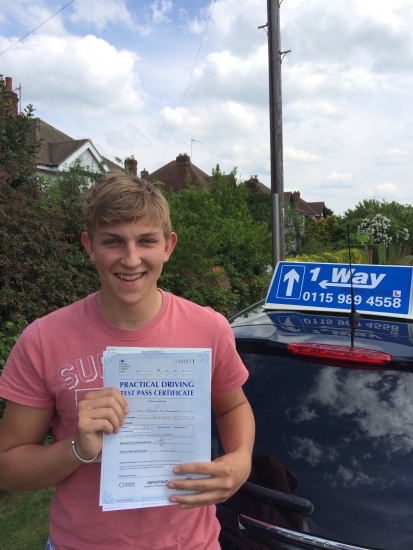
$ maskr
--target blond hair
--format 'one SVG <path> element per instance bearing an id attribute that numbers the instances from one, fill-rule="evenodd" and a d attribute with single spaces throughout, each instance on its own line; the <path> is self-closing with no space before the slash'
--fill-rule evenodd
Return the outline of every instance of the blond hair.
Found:
<path id="1" fill-rule="evenodd" d="M 165 239 L 169 238 L 171 231 L 171 223 L 168 203 L 159 189 L 149 182 L 143 179 L 118 172 L 114 172 L 106 175 L 99 179 L 88 191 L 85 197 L 83 207 L 83 214 L 88 234 L 92 239 L 95 228 L 107 224 L 114 224 L 126 221 L 136 221 L 145 217 L 152 223 L 162 228 Z"/>

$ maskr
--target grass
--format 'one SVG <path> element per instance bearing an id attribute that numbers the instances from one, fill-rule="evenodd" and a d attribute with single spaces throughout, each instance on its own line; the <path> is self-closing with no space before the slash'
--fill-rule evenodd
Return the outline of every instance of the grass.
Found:
<path id="1" fill-rule="evenodd" d="M 405 257 L 397 261 L 397 264 L 402 265 L 413 265 L 413 256 L 411 255 L 407 256 L 405 256 Z"/>
<path id="2" fill-rule="evenodd" d="M 37 491 L 10 493 L 0 490 L 0 550 L 44 550 L 48 536 L 48 520 L 51 500 L 54 492 L 54 488 L 49 488 Z"/>

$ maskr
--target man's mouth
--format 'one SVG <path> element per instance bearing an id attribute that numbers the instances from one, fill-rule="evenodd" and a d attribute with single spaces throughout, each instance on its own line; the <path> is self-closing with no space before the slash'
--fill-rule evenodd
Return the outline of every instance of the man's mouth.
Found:
<path id="1" fill-rule="evenodd" d="M 129 281 L 134 281 L 140 279 L 144 274 L 144 272 L 136 274 L 129 274 L 131 275 L 117 273 L 116 276 L 122 280 Z"/>

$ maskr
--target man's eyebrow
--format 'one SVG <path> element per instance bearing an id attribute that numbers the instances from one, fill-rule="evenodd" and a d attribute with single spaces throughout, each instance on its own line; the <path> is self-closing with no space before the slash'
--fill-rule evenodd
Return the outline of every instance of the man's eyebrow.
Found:
<path id="1" fill-rule="evenodd" d="M 119 234 L 115 232 L 107 231 L 103 231 L 99 233 L 100 236 L 105 237 L 109 237 L 124 238 L 123 235 Z M 157 237 L 160 235 L 160 231 L 155 231 L 151 232 L 148 232 L 140 234 L 137 236 L 138 238 Z"/>
<path id="2" fill-rule="evenodd" d="M 141 237 L 145 238 L 148 237 L 155 237 L 159 236 L 161 232 L 157 231 L 152 231 L 154 232 L 150 232 L 144 233 L 138 236 Z"/>

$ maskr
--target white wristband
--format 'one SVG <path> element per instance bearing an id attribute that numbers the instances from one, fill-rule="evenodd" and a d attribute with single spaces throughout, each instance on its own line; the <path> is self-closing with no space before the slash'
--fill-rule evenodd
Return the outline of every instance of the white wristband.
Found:
<path id="1" fill-rule="evenodd" d="M 100 451 L 94 458 L 90 459 L 83 459 L 78 453 L 75 446 L 75 442 L 76 441 L 72 440 L 71 445 L 72 445 L 72 449 L 75 456 L 79 461 L 86 464 L 95 462 L 99 456 L 100 455 Z"/>

